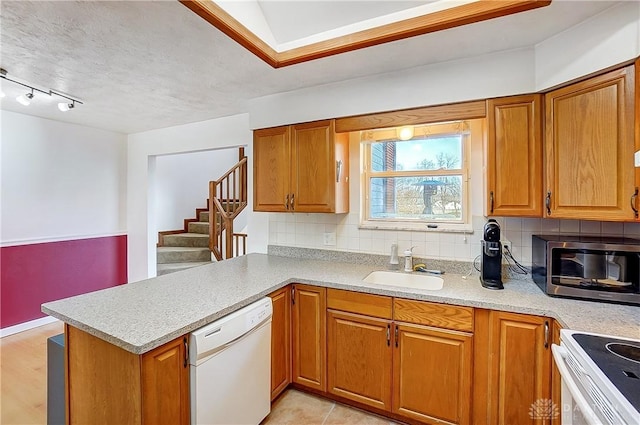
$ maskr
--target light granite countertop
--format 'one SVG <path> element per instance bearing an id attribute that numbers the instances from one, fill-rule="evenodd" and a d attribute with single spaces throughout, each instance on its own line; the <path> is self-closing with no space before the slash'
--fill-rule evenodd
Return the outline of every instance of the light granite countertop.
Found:
<path id="1" fill-rule="evenodd" d="M 557 319 L 564 328 L 640 339 L 640 307 L 548 297 L 530 280 L 506 280 L 504 290 L 498 291 L 486 289 L 481 286 L 477 274 L 468 277 L 461 274 L 445 273 L 443 289 L 437 291 L 417 290 L 365 283 L 361 280 L 373 270 L 385 270 L 377 265 L 307 259 L 261 254 L 251 254 L 121 286 L 43 304 L 41 311 L 135 354 L 141 354 L 214 321 L 290 283 L 295 282 L 375 294 L 498 310 L 547 316 Z"/>

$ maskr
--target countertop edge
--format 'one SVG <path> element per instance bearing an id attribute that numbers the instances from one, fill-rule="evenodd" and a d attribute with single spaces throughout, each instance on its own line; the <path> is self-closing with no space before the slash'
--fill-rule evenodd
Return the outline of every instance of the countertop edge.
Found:
<path id="1" fill-rule="evenodd" d="M 233 292 L 210 308 L 201 302 L 198 315 L 192 315 L 173 322 L 161 323 L 157 330 L 152 329 L 155 322 L 147 322 L 149 332 L 135 330 L 137 321 L 129 319 L 124 327 L 103 326 L 86 311 L 74 315 L 76 306 L 83 306 L 87 298 L 74 297 L 43 304 L 40 310 L 49 315 L 132 353 L 140 355 L 193 331 L 233 312 L 291 283 L 298 283 L 365 293 L 452 305 L 548 317 L 555 320 L 564 328 L 599 333 L 598 322 L 582 324 L 580 314 L 591 314 L 592 303 L 575 300 L 576 304 L 568 304 L 566 299 L 560 300 L 542 293 L 533 281 L 512 280 L 515 297 L 521 298 L 506 297 L 501 301 L 490 294 L 477 290 L 474 279 L 463 275 L 447 274 L 445 280 L 450 277 L 453 290 L 439 294 L 432 291 L 403 289 L 382 285 L 359 283 L 363 272 L 372 268 L 361 265 L 325 263 L 314 260 L 290 260 L 263 254 L 250 254 L 246 260 L 240 260 L 203 267 L 201 272 L 179 272 L 172 279 L 151 278 L 143 288 L 153 288 L 158 285 L 192 280 L 202 275 L 207 280 L 212 271 L 219 273 L 231 273 L 232 277 L 227 286 L 216 287 L 224 294 L 229 289 L 242 287 L 242 292 Z M 94 307 L 100 305 L 105 299 L 108 308 L 114 308 L 114 302 L 105 291 L 90 299 Z M 608 317 L 608 310 L 616 307 L 593 305 L 598 311 L 596 318 Z M 242 286 L 243 279 L 257 279 L 257 283 Z M 624 316 L 633 319 L 636 310 L 625 310 Z M 172 313 L 160 304 L 156 310 L 164 314 Z M 117 291 L 121 300 L 128 294 L 120 289 L 110 288 Z M 250 275 L 235 275 L 239 270 L 251 270 Z M 332 264 L 331 270 L 326 274 L 326 264 Z M 256 264 L 268 269 L 255 269 Z M 468 282 L 471 286 L 469 291 L 464 287 Z M 125 285 L 141 285 L 136 282 Z M 512 284 L 505 281 L 505 287 Z M 315 268 L 309 272 L 308 267 Z"/>

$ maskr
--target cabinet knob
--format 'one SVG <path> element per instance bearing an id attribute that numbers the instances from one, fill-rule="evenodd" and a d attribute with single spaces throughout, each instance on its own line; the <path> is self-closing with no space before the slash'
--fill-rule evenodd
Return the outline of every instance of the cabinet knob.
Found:
<path id="1" fill-rule="evenodd" d="M 289 208 L 289 194 L 287 194 L 285 198 L 285 202 L 284 205 L 287 211 Z"/>

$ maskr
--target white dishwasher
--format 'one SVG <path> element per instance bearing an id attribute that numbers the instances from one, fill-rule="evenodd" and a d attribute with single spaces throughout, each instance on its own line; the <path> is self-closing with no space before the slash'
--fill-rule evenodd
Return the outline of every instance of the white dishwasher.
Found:
<path id="1" fill-rule="evenodd" d="M 190 337 L 189 357 L 190 367 L 191 425 L 244 424 L 257 425 L 270 413 L 271 318 L 272 314 L 272 302 L 270 298 L 264 298 L 193 332 Z"/>

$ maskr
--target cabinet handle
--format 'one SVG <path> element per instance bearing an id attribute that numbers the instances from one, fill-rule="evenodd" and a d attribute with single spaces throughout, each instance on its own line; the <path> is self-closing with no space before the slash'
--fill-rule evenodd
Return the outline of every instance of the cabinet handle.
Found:
<path id="1" fill-rule="evenodd" d="M 387 327 L 386 335 L 387 341 L 387 346 L 390 346 L 390 324 L 388 324 Z"/>
<path id="2" fill-rule="evenodd" d="M 493 214 L 494 210 L 494 193 L 492 190 L 490 193 L 490 213 Z"/>
<path id="3" fill-rule="evenodd" d="M 285 203 L 284 205 L 287 211 L 288 209 L 289 211 L 289 194 L 287 194 L 285 199 Z"/>
<path id="4" fill-rule="evenodd" d="M 550 207 L 551 201 L 551 191 L 548 191 L 547 194 L 545 202 L 546 207 L 547 211 L 547 215 L 551 215 L 551 211 Z"/>
<path id="5" fill-rule="evenodd" d="M 395 329 L 395 346 L 397 349 L 398 345 L 398 327 L 396 324 Z"/>
<path id="6" fill-rule="evenodd" d="M 547 348 L 549 347 L 549 329 L 550 331 L 549 322 L 547 321 L 545 321 L 544 326 L 544 347 Z"/>
<path id="7" fill-rule="evenodd" d="M 184 358 L 183 367 L 186 368 L 188 367 L 189 349 L 188 342 L 186 337 L 184 337 L 183 340 L 185 350 L 185 354 Z"/>
<path id="8" fill-rule="evenodd" d="M 639 189 L 637 186 L 635 189 L 635 191 L 631 198 L 631 207 L 634 213 L 634 217 L 637 219 L 639 215 L 638 208 L 635 207 L 637 199 L 638 199 Z"/>
<path id="9" fill-rule="evenodd" d="M 292 287 L 291 292 L 291 296 L 292 304 L 295 305 L 295 287 Z"/>
<path id="10" fill-rule="evenodd" d="M 291 194 L 290 203 L 291 209 L 293 212 L 294 208 L 294 198 L 295 194 Z"/>

